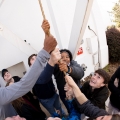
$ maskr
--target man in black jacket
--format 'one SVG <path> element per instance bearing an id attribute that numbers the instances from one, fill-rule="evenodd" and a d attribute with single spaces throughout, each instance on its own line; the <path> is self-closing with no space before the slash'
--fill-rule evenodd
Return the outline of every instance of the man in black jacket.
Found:
<path id="1" fill-rule="evenodd" d="M 52 76 L 52 74 L 49 75 L 45 73 L 43 74 L 41 74 L 38 79 L 32 90 L 34 94 L 39 100 L 42 105 L 46 108 L 51 115 L 51 116 L 56 117 L 54 116 L 59 116 L 59 115 L 55 110 L 55 109 L 61 113 L 62 115 L 63 113 L 63 112 L 59 98 L 59 96 L 56 92 L 55 87 L 53 83 Z M 28 59 L 28 65 L 30 66 L 35 62 L 36 58 L 36 54 L 32 54 Z M 41 80 L 44 80 L 45 79 L 49 79 L 49 82 L 45 84 L 41 84 L 37 83 Z M 54 67 L 55 66 L 51 67 L 47 65 L 46 67 L 48 68 L 50 72 L 54 71 Z"/>
<path id="2" fill-rule="evenodd" d="M 109 95 L 109 91 L 107 87 L 106 88 L 106 84 L 108 84 L 108 82 L 110 79 L 110 77 L 107 72 L 102 69 L 97 69 L 99 70 L 96 70 L 94 74 L 92 76 L 90 80 L 90 81 L 84 83 L 84 84 L 81 89 L 82 93 L 87 97 L 87 100 L 88 98 L 91 102 L 92 103 L 96 106 L 98 106 L 100 108 L 105 109 L 105 102 L 107 99 Z"/>

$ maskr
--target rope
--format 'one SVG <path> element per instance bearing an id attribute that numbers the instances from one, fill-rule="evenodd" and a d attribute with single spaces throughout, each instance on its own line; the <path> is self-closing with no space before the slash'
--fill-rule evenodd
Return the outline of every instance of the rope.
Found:
<path id="1" fill-rule="evenodd" d="M 41 0 L 38 0 L 39 2 L 40 7 L 42 14 L 44 21 L 46 19 L 45 15 L 42 4 Z M 50 29 L 47 34 L 49 37 L 50 35 Z"/>
<path id="2" fill-rule="evenodd" d="M 42 0 L 38 0 L 39 2 L 40 7 L 42 14 L 44 21 L 46 18 L 44 12 L 41 1 Z"/>

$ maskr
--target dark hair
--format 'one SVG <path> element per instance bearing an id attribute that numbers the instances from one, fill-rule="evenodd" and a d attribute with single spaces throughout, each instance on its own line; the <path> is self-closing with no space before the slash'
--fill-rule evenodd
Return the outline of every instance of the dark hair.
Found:
<path id="1" fill-rule="evenodd" d="M 17 112 L 18 114 L 22 112 L 21 109 L 22 105 L 25 104 L 26 104 L 26 103 L 22 97 L 19 98 L 11 102 L 13 106 Z M 10 80 L 6 85 L 6 87 L 9 86 L 10 82 Z"/>
<path id="2" fill-rule="evenodd" d="M 111 120 L 120 120 L 120 115 L 116 114 L 113 114 Z"/>
<path id="3" fill-rule="evenodd" d="M 31 65 L 30 61 L 33 56 L 37 56 L 37 54 L 31 54 L 33 55 L 29 56 L 28 61 L 28 65 L 31 66 Z"/>
<path id="4" fill-rule="evenodd" d="M 9 85 L 11 81 L 8 81 L 5 87 L 9 86 Z"/>
<path id="5" fill-rule="evenodd" d="M 108 84 L 109 80 L 110 80 L 110 76 L 109 75 L 106 71 L 102 69 L 99 69 L 94 72 L 97 73 L 101 76 L 102 76 L 104 80 L 104 84 Z"/>
<path id="6" fill-rule="evenodd" d="M 2 77 L 4 78 L 5 73 L 9 71 L 7 69 L 3 69 L 2 72 Z"/>
<path id="7" fill-rule="evenodd" d="M 61 48 L 60 53 L 67 52 L 69 54 L 70 60 L 70 62 L 73 58 L 72 53 L 67 49 L 62 49 Z"/>

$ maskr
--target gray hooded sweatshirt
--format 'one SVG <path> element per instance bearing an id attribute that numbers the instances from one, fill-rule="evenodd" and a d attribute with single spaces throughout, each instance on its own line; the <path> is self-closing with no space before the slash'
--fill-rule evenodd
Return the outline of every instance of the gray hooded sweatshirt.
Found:
<path id="1" fill-rule="evenodd" d="M 13 84 L 7 87 L 0 87 L 0 120 L 3 120 L 4 118 L 13 116 L 17 115 L 17 114 L 12 105 L 11 104 L 12 101 L 22 96 L 32 89 L 32 88 L 40 75 L 44 68 L 46 64 L 46 63 L 50 57 L 49 53 L 47 52 L 43 49 L 38 53 L 37 58 L 35 62 L 31 67 L 27 73 L 22 77 L 20 81 Z M 44 81 L 45 84 L 48 81 Z M 43 84 L 43 81 L 42 82 Z"/>

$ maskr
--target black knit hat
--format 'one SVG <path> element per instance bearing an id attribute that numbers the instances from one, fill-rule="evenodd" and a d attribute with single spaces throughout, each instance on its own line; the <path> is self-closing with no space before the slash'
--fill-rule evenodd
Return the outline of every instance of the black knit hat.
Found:
<path id="1" fill-rule="evenodd" d="M 3 69 L 2 72 L 2 77 L 4 78 L 5 73 L 9 71 L 7 69 Z"/>

